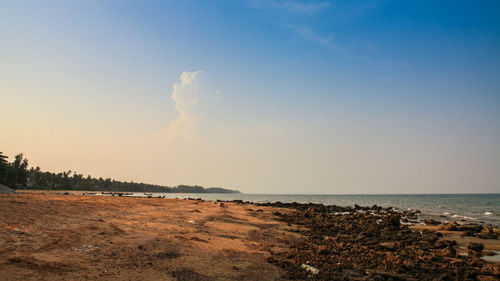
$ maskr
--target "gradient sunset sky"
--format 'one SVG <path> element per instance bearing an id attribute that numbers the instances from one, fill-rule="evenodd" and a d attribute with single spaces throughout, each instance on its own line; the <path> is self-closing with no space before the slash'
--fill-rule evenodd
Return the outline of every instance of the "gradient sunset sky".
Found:
<path id="1" fill-rule="evenodd" d="M 296 1 L 292 0 L 162 1 L 62 1 L 0 0 L 0 150 L 12 158 L 22 151 L 33 166 L 55 172 L 71 169 L 85 175 L 166 185 L 193 184 L 228 187 L 249 193 L 317 193 L 321 194 L 362 193 L 459 193 L 500 192 L 500 1 Z"/>

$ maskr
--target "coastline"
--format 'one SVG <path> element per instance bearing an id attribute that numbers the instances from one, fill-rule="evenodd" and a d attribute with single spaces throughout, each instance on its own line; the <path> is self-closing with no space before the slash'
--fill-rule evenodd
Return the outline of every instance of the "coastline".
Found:
<path id="1" fill-rule="evenodd" d="M 486 250 L 499 249 L 499 240 L 462 237 L 460 232 L 450 231 L 440 236 L 438 227 L 411 228 L 399 224 L 401 213 L 395 223 L 395 213 L 380 207 L 368 207 L 350 208 L 309 204 L 255 204 L 240 202 L 215 202 L 199 200 L 98 196 L 72 196 L 32 192 L 32 193 L 0 195 L 1 218 L 0 249 L 0 274 L 11 280 L 39 280 L 40 276 L 52 280 L 97 280 L 232 280 L 288 280 L 294 278 L 302 279 L 327 280 L 329 276 L 358 280 L 382 278 L 419 279 L 424 280 L 437 277 L 434 267 L 441 266 L 438 271 L 443 278 L 458 274 L 491 280 L 500 276 L 499 264 L 486 262 L 478 257 L 479 253 L 467 250 L 471 256 L 461 256 L 460 248 L 472 241 L 482 241 Z M 366 258 L 370 256 L 378 262 L 359 261 L 357 257 Z M 456 237 L 458 245 L 442 241 L 450 241 L 450 237 Z M 411 249 L 415 254 L 403 255 Z M 336 264 L 331 261 L 342 258 Z M 412 216 L 410 212 L 402 215 Z"/>
<path id="2" fill-rule="evenodd" d="M 212 193 L 155 193 L 133 192 L 128 196 L 146 197 L 144 196 L 171 198 L 200 198 L 204 200 L 213 201 L 221 200 L 226 201 L 241 200 L 245 202 L 266 203 L 276 202 L 291 203 L 296 202 L 304 204 L 310 203 L 348 207 L 357 204 L 363 206 L 377 205 L 386 207 L 390 206 L 399 211 L 414 210 L 421 210 L 418 219 L 422 224 L 425 219 L 433 219 L 446 223 L 454 221 L 462 224 L 471 223 L 500 227 L 500 193 L 490 194 L 393 194 L 389 195 L 371 194 L 366 195 L 360 194 L 338 194 L 322 195 L 312 194 L 308 195 L 300 194 L 248 194 L 244 193 L 234 194 L 223 193 L 216 194 Z M 48 192 L 62 194 L 66 193 L 74 194 L 95 193 L 100 196 L 102 194 L 96 191 L 50 190 Z M 17 192 L 47 192 L 47 191 L 21 189 Z M 131 193 L 123 191 L 122 193 Z"/>

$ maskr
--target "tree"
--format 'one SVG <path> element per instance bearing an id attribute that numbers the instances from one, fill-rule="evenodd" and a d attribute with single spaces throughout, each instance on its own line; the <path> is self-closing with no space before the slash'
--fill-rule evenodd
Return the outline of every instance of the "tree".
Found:
<path id="1" fill-rule="evenodd" d="M 7 184 L 8 184 L 9 178 L 10 173 L 11 175 L 11 168 L 10 164 L 7 160 L 8 156 L 4 155 L 3 156 L 3 152 L 0 152 L 0 183 Z"/>
<path id="2" fill-rule="evenodd" d="M 27 182 L 28 171 L 27 166 L 28 168 L 28 159 L 24 158 L 22 153 L 15 155 L 15 160 L 13 161 L 12 166 L 14 174 L 13 182 L 9 183 L 13 186 L 17 185 L 26 186 Z"/>
<path id="3" fill-rule="evenodd" d="M 38 167 L 28 169 L 28 159 L 24 158 L 22 153 L 16 155 L 14 161 L 10 164 L 6 156 L 0 151 L 0 183 L 4 184 L 11 187 L 27 186 L 29 178 L 30 185 L 29 188 L 42 189 L 68 189 L 79 190 L 83 189 L 100 191 L 104 190 L 113 191 L 146 192 L 165 192 L 212 193 L 218 192 L 225 193 L 234 191 L 221 188 L 212 188 L 206 189 L 201 186 L 180 185 L 176 187 L 172 187 L 142 183 L 121 181 L 114 180 L 110 178 L 94 178 L 89 175 L 85 177 L 81 174 L 70 170 L 58 173 L 43 171 Z"/>

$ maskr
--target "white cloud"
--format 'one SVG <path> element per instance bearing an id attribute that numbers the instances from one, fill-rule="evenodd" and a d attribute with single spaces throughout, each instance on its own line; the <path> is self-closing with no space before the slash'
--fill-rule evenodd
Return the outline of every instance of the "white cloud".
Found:
<path id="1" fill-rule="evenodd" d="M 289 29 L 301 37 L 305 40 L 321 45 L 332 50 L 338 50 L 337 46 L 334 43 L 332 33 L 322 33 L 315 30 L 309 24 L 305 24 L 304 21 L 310 21 L 314 19 L 313 14 L 324 11 L 330 7 L 330 2 L 326 1 L 313 1 L 309 2 L 305 1 L 297 1 L 257 0 L 253 0 L 248 2 L 251 7 L 260 10 L 270 18 L 272 18 L 271 21 Z"/>
<path id="2" fill-rule="evenodd" d="M 299 14 L 312 14 L 324 10 L 330 6 L 330 3 L 327 1 L 316 2 L 290 1 L 283 1 L 255 0 L 249 2 L 254 8 L 263 9 L 271 9 L 280 10 L 288 12 L 291 12 Z"/>
<path id="3" fill-rule="evenodd" d="M 334 50 L 338 50 L 338 48 L 334 43 L 332 34 L 328 33 L 329 34 L 321 34 L 311 29 L 309 26 L 305 25 L 294 25 L 288 24 L 287 27 L 293 30 L 303 38 L 308 41 L 310 41 L 323 46 L 329 49 Z"/>
<path id="4" fill-rule="evenodd" d="M 183 72 L 180 77 L 181 81 L 173 84 L 173 89 L 171 97 L 175 104 L 175 108 L 178 112 L 177 118 L 170 123 L 167 129 L 167 139 L 173 139 L 179 137 L 191 137 L 195 132 L 195 128 L 198 122 L 198 118 L 195 111 L 197 105 L 200 99 L 199 95 L 200 90 L 199 83 L 199 76 L 202 71 L 195 71 L 193 72 Z"/>
<path id="5" fill-rule="evenodd" d="M 274 6 L 274 7 L 296 13 L 310 14 L 318 12 L 323 10 L 329 7 L 330 3 L 325 1 L 321 2 L 306 2 L 292 1 L 288 1 L 278 2 L 274 1 L 270 3 Z"/>
<path id="6" fill-rule="evenodd" d="M 325 9 L 329 7 L 330 3 L 325 1 L 323 2 L 315 2 L 307 3 L 292 1 L 286 1 L 281 3 L 281 7 L 290 11 L 297 13 L 314 13 Z"/>

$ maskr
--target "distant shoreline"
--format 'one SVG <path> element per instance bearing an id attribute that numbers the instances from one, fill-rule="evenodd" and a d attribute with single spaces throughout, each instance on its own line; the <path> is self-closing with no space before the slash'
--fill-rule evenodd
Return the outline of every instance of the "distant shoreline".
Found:
<path id="1" fill-rule="evenodd" d="M 366 206 L 375 205 L 394 208 L 401 211 L 410 210 L 421 210 L 420 220 L 432 219 L 446 223 L 452 221 L 463 223 L 477 223 L 483 225 L 491 224 L 495 226 L 500 226 L 500 194 L 486 195 L 482 194 L 472 195 L 442 195 L 438 196 L 432 195 L 398 195 L 394 196 L 386 195 L 307 195 L 273 194 L 222 193 L 212 192 L 208 193 L 172 192 L 167 193 L 138 191 L 113 191 L 115 196 L 147 197 L 176 198 L 199 198 L 210 201 L 228 201 L 239 200 L 244 202 L 267 203 L 291 203 L 295 202 L 304 204 L 315 203 L 348 207 L 357 205 Z M 17 192 L 26 193 L 39 193 L 62 194 L 67 193 L 81 195 L 112 195 L 106 191 L 102 191 L 109 194 L 101 194 L 101 191 L 87 190 L 30 190 L 22 189 Z"/>
<path id="2" fill-rule="evenodd" d="M 28 190 L 37 191 L 43 191 L 66 192 L 130 192 L 141 193 L 145 192 L 150 193 L 188 193 L 211 194 L 242 194 L 240 191 L 236 190 L 215 187 L 213 188 L 206 188 L 198 189 L 191 191 L 178 191 L 174 188 L 170 188 L 163 191 L 143 189 L 139 190 L 122 189 L 118 188 L 114 189 L 92 189 L 84 188 L 80 189 L 74 188 L 67 188 L 55 189 L 48 187 L 23 187 L 21 188 L 14 188 L 15 192 L 24 191 L 30 191 Z"/>

